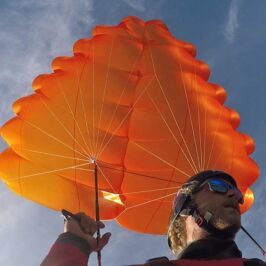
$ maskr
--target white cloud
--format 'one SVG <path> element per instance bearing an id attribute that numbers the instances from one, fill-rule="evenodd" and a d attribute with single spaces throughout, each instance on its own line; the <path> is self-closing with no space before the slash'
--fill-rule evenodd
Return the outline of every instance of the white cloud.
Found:
<path id="1" fill-rule="evenodd" d="M 138 11 L 143 12 L 145 11 L 145 1 L 141 0 L 122 0 L 126 3 L 131 7 Z"/>
<path id="2" fill-rule="evenodd" d="M 239 28 L 238 19 L 239 7 L 240 1 L 238 0 L 232 0 L 230 4 L 229 10 L 225 27 L 223 32 L 226 39 L 229 43 L 233 43 L 235 39 L 237 29 Z"/>
<path id="3" fill-rule="evenodd" d="M 53 58 L 59 55 L 72 55 L 72 44 L 79 38 L 86 37 L 93 21 L 91 13 L 93 8 L 91 0 L 47 0 L 43 1 L 23 0 L 0 1 L 0 24 L 1 28 L 0 49 L 1 70 L 0 75 L 0 121 L 1 125 L 12 116 L 12 103 L 17 99 L 31 93 L 31 82 L 38 74 L 51 72 L 50 63 Z M 1 181 L 0 186 L 0 236 L 3 241 L 0 253 L 0 265 L 11 266 L 15 265 L 28 266 L 38 265 L 47 253 L 52 242 L 62 230 L 62 219 L 58 218 L 59 221 L 55 221 L 54 212 L 30 202 L 10 192 Z M 1 139 L 0 143 L 1 151 L 4 145 Z"/>
<path id="4" fill-rule="evenodd" d="M 11 105 L 14 100 L 24 95 L 28 94 L 31 90 L 31 81 L 39 74 L 47 72 L 51 72 L 50 65 L 51 59 L 58 55 L 71 55 L 73 42 L 82 36 L 86 36 L 87 29 L 92 25 L 93 19 L 90 12 L 92 9 L 92 0 L 78 0 L 73 4 L 72 0 L 58 1 L 49 0 L 45 1 L 39 1 L 23 0 L 21 1 L 9 1 L 7 5 L 1 5 L 0 17 L 1 17 L 0 25 L 4 25 L 1 28 L 1 38 L 0 43 L 1 47 L 0 56 L 2 62 L 2 69 L 0 75 L 0 85 L 1 103 L 0 110 L 1 116 L 0 120 L 1 124 L 6 120 L 7 116 L 11 117 Z"/>

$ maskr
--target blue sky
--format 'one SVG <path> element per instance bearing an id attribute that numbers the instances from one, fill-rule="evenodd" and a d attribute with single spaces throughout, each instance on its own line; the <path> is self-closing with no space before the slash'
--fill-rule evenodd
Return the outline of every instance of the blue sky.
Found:
<path id="1" fill-rule="evenodd" d="M 265 31 L 266 1 L 216 0 L 146 0 L 74 0 L 45 0 L 41 1 L 25 0 L 0 0 L 0 61 L 2 66 L 0 73 L 0 120 L 1 124 L 13 116 L 11 106 L 16 99 L 31 92 L 31 83 L 34 77 L 41 73 L 50 73 L 50 61 L 58 55 L 71 55 L 72 45 L 79 38 L 89 37 L 91 30 L 95 25 L 118 24 L 121 19 L 129 15 L 135 15 L 145 20 L 154 19 L 162 19 L 176 38 L 185 40 L 196 45 L 198 52 L 197 58 L 209 63 L 211 71 L 210 81 L 220 84 L 226 88 L 228 95 L 226 105 L 238 111 L 241 116 L 241 124 L 239 130 L 251 135 L 256 140 L 256 150 L 252 155 L 261 168 L 260 178 L 253 187 L 256 199 L 252 209 L 241 218 L 243 224 L 266 249 L 265 233 L 266 225 L 265 209 L 266 195 L 264 156 L 266 148 L 265 137 L 266 133 L 265 106 L 266 92 L 266 71 L 265 67 L 266 57 L 265 49 L 266 39 Z M 63 220 L 58 213 L 28 201 L 15 195 L 1 181 L 0 188 L 0 237 L 2 245 L 0 252 L 0 265 L 13 266 L 13 265 L 32 266 L 39 264 L 62 229 Z M 165 255 L 170 256 L 165 237 L 136 234 L 121 228 L 113 222 L 108 222 L 106 230 L 113 232 L 110 242 L 103 252 L 103 265 L 121 265 L 144 262 L 148 258 Z M 262 258 L 258 250 L 241 231 L 236 239 L 245 256 Z M 96 265 L 95 259 L 91 258 L 90 265 Z M 0 146 L 3 150 L 5 145 L 2 141 Z"/>

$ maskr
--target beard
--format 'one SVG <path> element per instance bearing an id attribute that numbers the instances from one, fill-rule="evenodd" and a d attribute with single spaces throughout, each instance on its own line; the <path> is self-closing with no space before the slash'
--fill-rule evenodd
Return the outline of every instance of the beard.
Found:
<path id="1" fill-rule="evenodd" d="M 215 219 L 213 219 L 212 224 L 218 231 L 216 235 L 217 236 L 220 238 L 225 239 L 234 239 L 236 234 L 240 229 L 241 223 L 240 215 L 238 216 L 230 216 L 226 218 L 224 217 L 219 217 Z"/>

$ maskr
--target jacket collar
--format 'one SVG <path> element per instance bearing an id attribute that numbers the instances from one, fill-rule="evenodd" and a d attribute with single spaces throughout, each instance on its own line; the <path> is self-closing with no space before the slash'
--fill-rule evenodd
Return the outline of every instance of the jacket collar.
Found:
<path id="1" fill-rule="evenodd" d="M 186 249 L 185 249 L 179 254 L 178 259 L 198 259 L 206 260 L 221 259 L 238 258 L 242 258 L 242 253 L 238 248 L 236 244 L 233 240 L 229 240 L 209 239 L 202 239 L 194 242 L 188 245 Z"/>

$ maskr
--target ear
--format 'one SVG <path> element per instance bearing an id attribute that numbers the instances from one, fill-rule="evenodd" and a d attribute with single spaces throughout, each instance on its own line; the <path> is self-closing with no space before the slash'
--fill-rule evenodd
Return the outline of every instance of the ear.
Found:
<path id="1" fill-rule="evenodd" d="M 191 215 L 186 217 L 185 216 L 185 220 L 187 224 L 194 224 L 195 223 L 196 224 L 194 219 Z"/>

